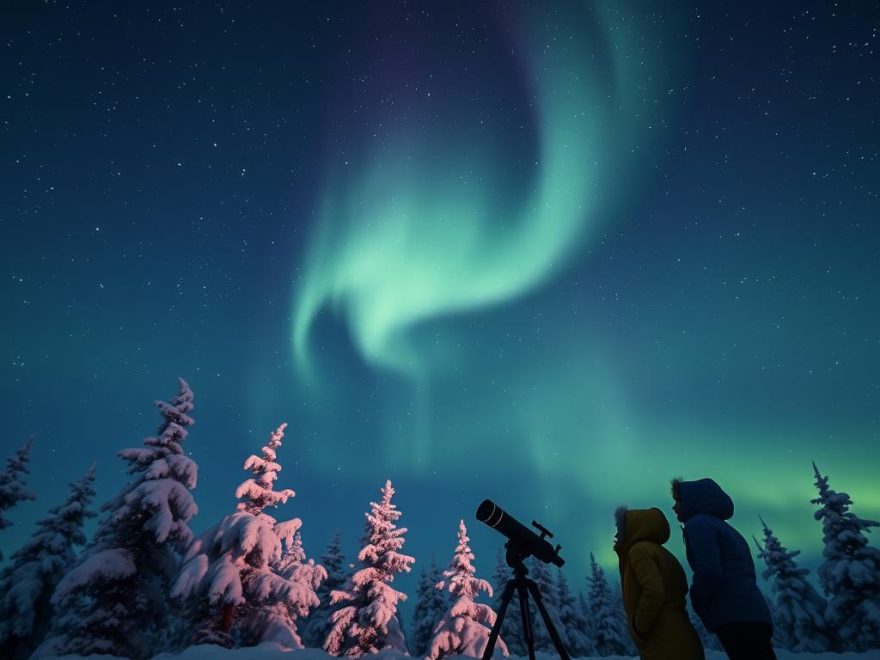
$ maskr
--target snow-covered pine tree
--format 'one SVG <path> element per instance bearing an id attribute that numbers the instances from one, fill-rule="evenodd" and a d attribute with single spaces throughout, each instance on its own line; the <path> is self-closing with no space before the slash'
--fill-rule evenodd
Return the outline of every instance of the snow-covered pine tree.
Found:
<path id="1" fill-rule="evenodd" d="M 107 515 L 99 523 L 93 538 L 70 571 L 60 581 L 52 598 L 56 614 L 51 632 L 36 654 L 109 654 L 134 658 L 150 657 L 156 649 L 151 648 L 154 636 L 164 628 L 168 605 L 166 597 L 177 569 L 178 557 L 193 537 L 188 523 L 198 509 L 190 491 L 197 485 L 197 465 L 183 451 L 182 445 L 192 424 L 193 394 L 186 382 L 180 378 L 178 394 L 169 402 L 155 402 L 163 419 L 156 436 L 144 439 L 144 447 L 122 450 L 118 455 L 127 462 L 132 479 L 117 496 L 102 506 Z"/>
<path id="2" fill-rule="evenodd" d="M 89 508 L 95 493 L 93 486 L 95 471 L 94 465 L 82 479 L 71 484 L 71 493 L 64 503 L 51 509 L 49 517 L 38 522 L 38 528 L 29 542 L 11 556 L 9 565 L 0 572 L 0 658 L 27 658 L 40 643 L 48 630 L 48 624 L 52 617 L 50 598 L 61 578 L 75 561 L 75 546 L 85 545 L 86 540 L 83 530 L 84 519 L 96 516 Z"/>
<path id="3" fill-rule="evenodd" d="M 688 607 L 688 615 L 691 622 L 696 631 L 705 650 L 721 651 L 723 649 L 717 636 L 708 631 L 700 618 Z"/>
<path id="4" fill-rule="evenodd" d="M 500 636 L 505 642 L 509 651 L 512 655 L 524 657 L 528 654 L 524 639 L 521 614 L 518 595 L 515 591 L 508 605 L 502 625 Z M 496 613 L 500 612 L 501 602 L 504 590 L 508 582 L 512 577 L 512 572 L 506 562 L 503 551 L 499 549 L 496 560 L 496 567 L 493 576 L 494 593 L 493 608 Z"/>
<path id="5" fill-rule="evenodd" d="M 428 650 L 434 630 L 446 613 L 450 606 L 448 592 L 437 586 L 443 576 L 433 558 L 427 570 L 423 568 L 420 573 L 416 596 L 411 633 L 409 640 L 409 650 L 414 657 L 424 657 Z"/>
<path id="6" fill-rule="evenodd" d="M 332 626 L 323 647 L 332 655 L 357 656 L 376 653 L 386 648 L 406 653 L 405 639 L 397 617 L 397 603 L 406 599 L 406 595 L 390 587 L 397 573 L 410 571 L 415 558 L 399 553 L 405 541 L 406 528 L 397 528 L 396 522 L 402 514 L 391 501 L 395 492 L 389 479 L 381 489 L 381 501 L 370 503 L 371 511 L 365 514 L 366 521 L 361 550 L 358 555 L 362 568 L 354 573 L 343 589 L 332 592 L 330 602 L 344 605 L 331 615 Z"/>
<path id="7" fill-rule="evenodd" d="M 428 573 L 423 565 L 419 573 L 414 606 L 411 632 L 408 638 L 408 649 L 411 655 L 415 657 L 423 657 L 427 649 L 427 641 L 423 629 L 422 629 L 428 594 L 433 589 L 428 580 Z"/>
<path id="8" fill-rule="evenodd" d="M 556 592 L 556 598 L 558 605 L 558 617 L 560 625 L 560 634 L 564 634 L 563 638 L 567 643 L 566 649 L 572 657 L 581 657 L 595 654 L 595 649 L 588 632 L 588 622 L 570 589 L 567 581 L 561 569 L 557 569 Z"/>
<path id="9" fill-rule="evenodd" d="M 791 641 L 788 631 L 779 623 L 779 613 L 775 606 L 773 599 L 762 590 L 760 591 L 766 602 L 771 615 L 771 619 L 773 630 L 772 632 L 771 643 L 774 648 L 787 648 Z M 764 549 L 758 539 L 753 535 L 752 537 L 756 546 L 758 559 L 762 557 Z"/>
<path id="10" fill-rule="evenodd" d="M 29 473 L 28 465 L 30 458 L 30 452 L 33 438 L 29 438 L 13 455 L 7 458 L 5 470 L 0 474 L 0 531 L 13 525 L 12 521 L 4 517 L 3 513 L 14 507 L 19 501 L 35 500 L 35 495 L 26 488 L 20 476 Z M 0 561 L 4 558 L 0 550 Z"/>
<path id="11" fill-rule="evenodd" d="M 301 533 L 298 529 L 293 535 L 291 543 L 285 544 L 284 549 L 280 558 L 272 562 L 272 568 L 278 573 L 283 575 L 292 571 L 299 565 L 306 561 L 306 553 L 302 542 Z"/>
<path id="12" fill-rule="evenodd" d="M 592 649 L 590 653 L 596 656 L 597 652 L 596 649 L 594 623 L 592 619 L 592 611 L 588 600 L 583 591 L 579 589 L 578 593 L 577 606 L 581 615 L 586 622 L 586 626 L 584 632 L 589 648 Z"/>
<path id="13" fill-rule="evenodd" d="M 759 552 L 759 557 L 764 560 L 766 567 L 762 574 L 764 579 L 770 581 L 772 590 L 776 593 L 776 601 L 772 610 L 774 614 L 774 634 L 780 647 L 796 652 L 820 652 L 829 650 L 830 640 L 825 631 L 824 613 L 827 603 L 807 580 L 808 569 L 798 567 L 794 559 L 801 551 L 788 551 L 761 517 L 765 542 Z"/>
<path id="14" fill-rule="evenodd" d="M 528 560 L 530 578 L 536 583 L 541 594 L 543 603 L 549 615 L 554 626 L 559 634 L 566 649 L 569 650 L 569 644 L 558 616 L 559 608 L 557 588 L 549 568 L 544 562 L 532 557 Z M 531 612 L 532 625 L 535 644 L 535 650 L 552 654 L 556 654 L 556 649 L 541 615 L 536 606 L 532 603 Z"/>
<path id="15" fill-rule="evenodd" d="M 591 573 L 588 579 L 590 584 L 589 595 L 589 604 L 591 617 L 591 629 L 597 654 L 601 656 L 614 655 L 630 655 L 630 651 L 633 645 L 626 626 L 626 620 L 621 615 L 621 606 L 612 593 L 607 581 L 603 570 L 596 561 L 592 552 L 590 556 L 591 566 Z"/>
<path id="16" fill-rule="evenodd" d="M 618 574 L 615 585 L 610 588 L 616 604 L 616 609 L 622 629 L 628 631 L 628 620 L 622 595 L 622 587 Z M 625 655 L 635 656 L 639 653 L 631 636 L 627 634 L 624 639 L 627 650 Z"/>
<path id="17" fill-rule="evenodd" d="M 847 493 L 833 491 L 828 484 L 828 476 L 822 476 L 814 463 L 813 465 L 819 497 L 810 501 L 820 507 L 814 514 L 816 520 L 822 521 L 824 544 L 823 556 L 825 560 L 818 570 L 820 583 L 829 599 L 825 615 L 827 629 L 834 632 L 841 646 L 840 650 L 861 652 L 880 648 L 880 550 L 869 545 L 865 533 L 880 525 L 877 521 L 862 519 L 849 511 L 852 501 Z"/>
<path id="18" fill-rule="evenodd" d="M 341 531 L 337 529 L 332 540 L 325 553 L 320 560 L 327 573 L 327 577 L 318 588 L 316 592 L 319 600 L 319 604 L 308 617 L 301 628 L 301 634 L 304 645 L 310 648 L 321 648 L 331 627 L 330 616 L 339 607 L 331 604 L 330 595 L 333 590 L 338 590 L 344 586 L 349 577 L 345 565 L 344 556 L 341 550 Z"/>
<path id="19" fill-rule="evenodd" d="M 291 595 L 283 602 L 276 603 L 267 610 L 264 623 L 258 619 L 258 626 L 266 631 L 260 635 L 264 639 L 284 639 L 289 633 L 294 639 L 298 648 L 302 648 L 303 644 L 297 628 L 297 620 L 307 617 L 311 609 L 320 605 L 316 591 L 327 577 L 327 573 L 324 567 L 307 558 L 302 543 L 301 534 L 298 530 L 294 535 L 292 543 L 289 539 L 285 541 L 285 551 L 279 561 L 273 564 L 273 570 L 288 581 L 291 586 Z"/>
<path id="20" fill-rule="evenodd" d="M 295 494 L 292 489 L 274 490 L 274 484 L 281 467 L 276 461 L 278 448 L 282 445 L 286 423 L 282 423 L 271 435 L 260 456 L 250 455 L 243 467 L 254 475 L 236 488 L 237 512 L 227 516 L 191 543 L 171 596 L 187 601 L 196 631 L 194 642 L 231 646 L 235 643 L 248 647 L 266 641 L 274 641 L 289 648 L 302 648 L 291 613 L 299 615 L 318 601 L 314 592 L 316 571 L 306 565 L 307 579 L 297 583 L 275 572 L 286 544 L 291 556 L 286 568 L 296 573 L 296 561 L 306 556 L 296 541 L 296 535 L 301 526 L 300 518 L 279 522 L 264 510 L 285 502 Z"/>
<path id="21" fill-rule="evenodd" d="M 486 592 L 490 599 L 494 591 L 487 581 L 475 577 L 475 569 L 472 562 L 475 557 L 471 550 L 464 521 L 460 520 L 458 532 L 458 542 L 449 568 L 442 573 L 446 579 L 437 583 L 438 587 L 452 594 L 453 604 L 436 628 L 426 656 L 430 660 L 437 660 L 452 655 L 463 655 L 473 657 L 482 657 L 496 618 L 496 612 L 488 605 L 474 602 L 481 592 Z M 495 651 L 507 656 L 509 652 L 502 638 L 496 641 Z"/>

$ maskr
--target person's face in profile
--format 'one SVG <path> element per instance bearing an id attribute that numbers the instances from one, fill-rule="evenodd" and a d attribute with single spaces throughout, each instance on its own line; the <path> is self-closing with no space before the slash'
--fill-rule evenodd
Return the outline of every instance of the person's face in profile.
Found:
<path id="1" fill-rule="evenodd" d="M 679 522 L 684 522 L 682 518 L 681 505 L 679 498 L 674 498 L 674 504 L 672 508 Z"/>

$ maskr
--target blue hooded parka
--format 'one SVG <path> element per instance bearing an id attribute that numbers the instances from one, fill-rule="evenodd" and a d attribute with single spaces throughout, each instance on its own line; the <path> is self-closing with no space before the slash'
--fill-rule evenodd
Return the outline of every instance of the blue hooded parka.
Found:
<path id="1" fill-rule="evenodd" d="M 674 481 L 680 518 L 684 523 L 683 529 L 687 560 L 693 572 L 693 582 L 690 592 L 693 608 L 708 630 L 713 631 L 726 624 L 741 622 L 771 622 L 771 615 L 765 598 L 757 586 L 754 564 L 749 546 L 743 537 L 725 521 L 732 517 L 734 510 L 733 501 L 714 480 L 706 478 L 694 481 Z"/>

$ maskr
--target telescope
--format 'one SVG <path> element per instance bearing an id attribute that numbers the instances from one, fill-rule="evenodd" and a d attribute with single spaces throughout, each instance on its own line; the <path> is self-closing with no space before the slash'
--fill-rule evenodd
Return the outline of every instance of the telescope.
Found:
<path id="1" fill-rule="evenodd" d="M 559 555 L 560 546 L 553 547 L 546 539 L 553 536 L 548 530 L 533 520 L 532 525 L 540 532 L 540 536 L 517 520 L 487 498 L 479 506 L 476 512 L 476 518 L 507 537 L 507 563 L 514 571 L 504 588 L 496 618 L 482 656 L 482 660 L 492 660 L 496 643 L 498 639 L 506 612 L 515 591 L 518 592 L 523 636 L 530 660 L 535 660 L 535 640 L 532 626 L 529 597 L 532 598 L 561 660 L 571 660 L 563 642 L 545 605 L 537 584 L 526 576 L 528 572 L 524 562 L 530 555 L 545 563 L 551 563 L 561 568 L 565 562 Z"/>
<path id="2" fill-rule="evenodd" d="M 551 563 L 561 568 L 565 562 L 559 555 L 560 545 L 554 547 L 545 539 L 554 537 L 548 530 L 533 520 L 532 525 L 540 531 L 540 536 L 517 520 L 489 499 L 485 499 L 479 506 L 476 512 L 476 518 L 499 532 L 510 540 L 509 549 L 513 546 L 521 554 L 523 559 L 531 555 L 545 563 Z"/>

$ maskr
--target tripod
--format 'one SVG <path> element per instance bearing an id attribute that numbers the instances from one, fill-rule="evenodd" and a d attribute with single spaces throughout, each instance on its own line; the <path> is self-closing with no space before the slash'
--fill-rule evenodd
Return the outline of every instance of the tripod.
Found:
<path id="1" fill-rule="evenodd" d="M 530 660 L 535 660 L 535 646 L 528 600 L 530 592 L 561 660 L 571 660 L 547 611 L 536 583 L 527 577 L 527 569 L 522 561 L 530 555 L 524 552 L 512 541 L 507 541 L 506 546 L 506 562 L 513 570 L 513 576 L 507 583 L 503 592 L 499 611 L 481 660 L 491 660 L 508 606 L 512 598 L 514 590 L 518 592 L 524 639 L 527 647 Z"/>

